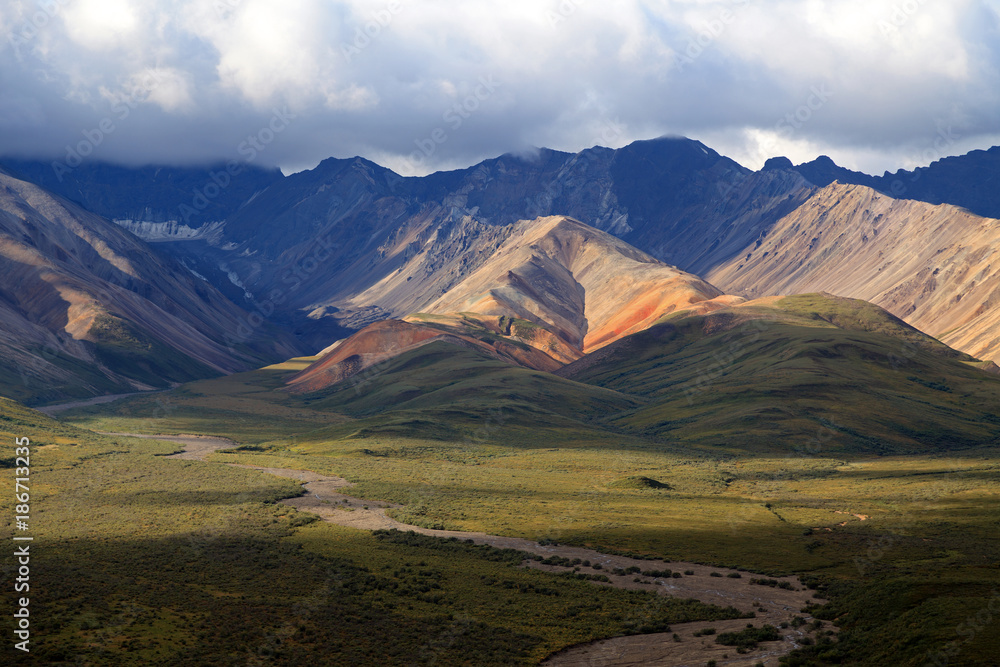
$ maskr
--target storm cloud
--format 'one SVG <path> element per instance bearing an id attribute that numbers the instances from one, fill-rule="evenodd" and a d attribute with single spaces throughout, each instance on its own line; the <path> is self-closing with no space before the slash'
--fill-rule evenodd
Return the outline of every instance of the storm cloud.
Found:
<path id="1" fill-rule="evenodd" d="M 242 160 L 289 171 L 312 166 L 325 157 L 362 155 L 409 175 L 462 166 L 506 152 L 528 152 L 537 145 L 574 152 L 593 145 L 617 146 L 665 134 L 692 136 L 752 168 L 775 154 L 801 161 L 826 153 L 842 165 L 872 172 L 917 166 L 938 158 L 1000 143 L 1000 2 L 993 0 L 719 0 L 597 2 L 593 0 L 438 1 L 110 0 L 25 0 L 0 4 L 0 154 L 49 159 L 182 164 Z"/>

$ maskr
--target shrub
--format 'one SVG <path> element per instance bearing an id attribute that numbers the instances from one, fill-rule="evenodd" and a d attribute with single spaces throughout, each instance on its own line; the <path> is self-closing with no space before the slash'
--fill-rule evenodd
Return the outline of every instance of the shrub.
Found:
<path id="1" fill-rule="evenodd" d="M 655 578 L 668 578 L 672 576 L 672 571 L 668 569 L 663 570 L 645 570 L 640 573 L 644 576 Z"/>
<path id="2" fill-rule="evenodd" d="M 774 626 L 766 625 L 757 629 L 750 624 L 747 628 L 738 632 L 732 632 L 720 634 L 715 641 L 719 644 L 729 646 L 733 646 L 747 650 L 757 648 L 758 642 L 765 641 L 774 641 L 780 639 L 781 635 Z"/>

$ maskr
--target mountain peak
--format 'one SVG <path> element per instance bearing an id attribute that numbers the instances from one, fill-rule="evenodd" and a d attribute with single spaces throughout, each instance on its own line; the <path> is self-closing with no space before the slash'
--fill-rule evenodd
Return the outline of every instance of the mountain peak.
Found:
<path id="1" fill-rule="evenodd" d="M 664 315 L 720 296 L 721 292 L 701 279 L 661 262 L 615 237 L 566 216 L 551 216 L 517 223 L 511 233 L 486 262 L 427 308 L 425 312 L 437 314 L 468 312 L 491 316 L 513 316 L 547 328 L 569 344 L 585 352 L 599 347 L 630 333 L 647 327 Z"/>
<path id="2" fill-rule="evenodd" d="M 788 170 L 793 168 L 793 164 L 789 158 L 782 156 L 777 157 L 773 157 L 767 160 L 763 166 L 762 171 Z"/>

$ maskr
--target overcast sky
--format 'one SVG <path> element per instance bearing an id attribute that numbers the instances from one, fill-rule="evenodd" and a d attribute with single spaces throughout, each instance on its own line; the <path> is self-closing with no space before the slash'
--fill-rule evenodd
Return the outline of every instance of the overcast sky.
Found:
<path id="1" fill-rule="evenodd" d="M 750 167 L 758 168 L 768 156 L 787 155 L 798 163 L 826 153 L 845 166 L 878 173 L 1000 143 L 1000 0 L 507 0 L 503 3 L 472 0 L 3 0 L 0 11 L 0 153 L 66 160 L 69 147 L 87 160 L 174 164 L 239 159 L 292 171 L 313 166 L 323 158 L 362 155 L 407 174 L 467 166 L 487 157 L 543 146 L 574 152 L 596 144 L 614 147 L 665 134 L 691 136 Z"/>

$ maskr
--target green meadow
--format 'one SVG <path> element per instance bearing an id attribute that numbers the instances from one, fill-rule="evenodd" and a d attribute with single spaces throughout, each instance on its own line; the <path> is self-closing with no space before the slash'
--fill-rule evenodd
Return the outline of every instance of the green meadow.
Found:
<path id="1" fill-rule="evenodd" d="M 524 555 L 439 540 L 415 544 L 320 522 L 275 501 L 299 494 L 299 484 L 250 470 L 165 458 L 177 445 L 153 440 L 96 435 L 59 424 L 4 401 L 4 438 L 23 433 L 33 438 L 32 465 L 31 653 L 22 662 L 43 665 L 309 664 L 326 655 L 330 664 L 381 664 L 490 665 L 533 664 L 556 649 L 595 638 L 668 629 L 670 623 L 741 617 L 736 610 L 597 586 L 576 579 L 517 567 Z M 13 515 L 13 503 L 4 503 L 5 517 Z"/>
<path id="2" fill-rule="evenodd" d="M 802 574 L 831 601 L 812 613 L 841 625 L 841 644 L 821 657 L 806 650 L 789 664 L 921 664 L 939 652 L 955 652 L 948 664 L 977 664 L 1000 652 L 1000 643 L 982 622 L 1000 582 L 997 529 L 1000 518 L 1000 458 L 996 449 L 985 447 L 939 454 L 873 457 L 740 455 L 658 445 L 626 434 L 597 435 L 583 423 L 573 436 L 564 429 L 531 431 L 516 424 L 507 426 L 501 413 L 494 413 L 494 423 L 467 430 L 465 439 L 441 440 L 358 434 L 360 419 L 329 426 L 297 419 L 288 421 L 289 435 L 277 438 L 252 427 L 231 435 L 254 448 L 214 454 L 212 461 L 299 468 L 343 476 L 356 484 L 349 493 L 364 498 L 390 501 L 404 506 L 392 511 L 396 519 L 416 525 L 550 540 L 612 552 L 624 552 L 744 568 L 774 576 Z M 172 415 L 150 423 L 137 416 L 78 416 L 79 423 L 101 428 L 189 432 L 215 410 L 208 395 L 178 400 Z M 631 488 L 635 476 L 658 481 L 670 488 Z M 307 530 L 357 534 L 351 529 L 312 525 Z M 985 629 L 969 636 L 976 623 Z M 221 406 L 231 397 L 219 396 Z"/>

